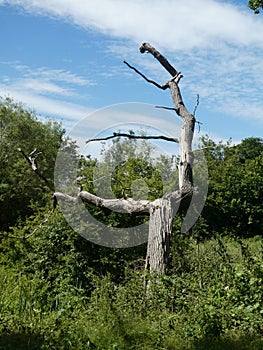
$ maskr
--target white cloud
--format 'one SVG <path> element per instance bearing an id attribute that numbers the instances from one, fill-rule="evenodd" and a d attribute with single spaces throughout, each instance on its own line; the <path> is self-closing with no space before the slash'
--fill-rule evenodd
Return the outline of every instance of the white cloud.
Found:
<path id="1" fill-rule="evenodd" d="M 185 50 L 197 47 L 215 47 L 221 42 L 242 45 L 256 44 L 262 47 L 263 20 L 258 17 L 253 16 L 249 10 L 243 12 L 239 7 L 213 0 L 190 0 L 186 1 L 176 0 L 147 0 L 143 1 L 137 0 L 96 0 L 45 0 L 9 0 L 7 3 L 23 6 L 27 11 L 56 16 L 67 19 L 84 28 L 94 28 L 109 35 L 131 39 L 136 41 L 147 40 L 160 47 L 172 50 L 178 49 Z"/>

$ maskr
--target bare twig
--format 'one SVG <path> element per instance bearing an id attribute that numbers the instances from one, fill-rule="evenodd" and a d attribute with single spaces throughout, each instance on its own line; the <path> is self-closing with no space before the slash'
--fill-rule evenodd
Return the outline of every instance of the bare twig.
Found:
<path id="1" fill-rule="evenodd" d="M 199 102 L 199 94 L 197 94 L 197 98 L 195 107 L 193 113 L 194 117 L 195 116 L 197 108 L 198 108 Z"/>
<path id="2" fill-rule="evenodd" d="M 167 89 L 168 87 L 168 85 L 167 84 L 161 85 L 152 80 L 149 79 L 142 73 L 134 67 L 129 64 L 128 62 L 124 61 L 124 62 L 129 68 L 133 70 L 142 77 L 148 82 L 163 90 Z"/>
<path id="3" fill-rule="evenodd" d="M 201 126 L 203 123 L 199 121 L 196 121 L 198 125 L 198 134 L 200 132 Z"/>
<path id="4" fill-rule="evenodd" d="M 43 221 L 29 234 L 25 236 L 20 236 L 5 234 L 1 234 L 2 237 L 7 238 L 13 238 L 17 239 L 26 240 L 35 234 L 38 229 L 42 227 L 45 223 L 49 221 L 50 217 L 52 216 L 53 210 L 48 213 Z"/>
<path id="5" fill-rule="evenodd" d="M 172 107 L 160 106 L 155 106 L 155 108 L 158 108 L 168 110 L 172 110 L 176 112 L 177 112 L 177 109 Z"/>
<path id="6" fill-rule="evenodd" d="M 179 143 L 179 141 L 177 138 L 167 137 L 163 135 L 153 136 L 135 135 L 124 133 L 113 133 L 113 135 L 108 136 L 100 138 L 95 138 L 87 140 L 86 143 L 92 142 L 95 141 L 103 141 L 111 139 L 118 137 L 126 137 L 132 139 L 159 139 L 171 142 Z"/>

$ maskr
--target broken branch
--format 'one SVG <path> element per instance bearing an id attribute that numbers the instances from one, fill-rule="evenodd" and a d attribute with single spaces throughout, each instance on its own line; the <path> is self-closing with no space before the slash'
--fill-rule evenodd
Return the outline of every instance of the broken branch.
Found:
<path id="1" fill-rule="evenodd" d="M 148 52 L 152 54 L 159 62 L 173 77 L 178 75 L 178 73 L 177 71 L 168 61 L 161 53 L 148 43 L 143 43 L 139 49 L 141 53 Z"/>
<path id="2" fill-rule="evenodd" d="M 168 110 L 174 110 L 172 111 L 178 112 L 178 110 L 176 108 L 163 106 L 155 106 L 155 108 L 163 109 Z"/>

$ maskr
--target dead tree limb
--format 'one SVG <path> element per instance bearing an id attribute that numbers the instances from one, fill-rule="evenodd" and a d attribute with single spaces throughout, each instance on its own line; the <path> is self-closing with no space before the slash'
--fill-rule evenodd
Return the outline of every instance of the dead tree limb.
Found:
<path id="1" fill-rule="evenodd" d="M 143 43 L 140 48 L 141 53 L 147 52 L 153 55 L 160 63 L 173 77 L 166 83 L 169 87 L 175 108 L 176 112 L 183 119 L 183 124 L 181 129 L 181 133 L 179 141 L 180 147 L 179 177 L 179 187 L 182 193 L 183 194 L 188 192 L 191 193 L 193 188 L 192 167 L 193 162 L 192 141 L 194 132 L 195 124 L 195 116 L 188 111 L 184 104 L 178 84 L 182 76 L 181 73 L 176 70 L 161 53 L 148 43 Z"/>
<path id="2" fill-rule="evenodd" d="M 129 68 L 133 70 L 142 77 L 148 82 L 154 85 L 160 89 L 164 90 L 168 88 L 168 84 L 160 85 L 154 81 L 150 79 L 149 79 L 142 73 L 136 68 L 135 67 L 130 65 L 127 61 L 123 61 Z"/>
<path id="3" fill-rule="evenodd" d="M 197 94 L 197 97 L 196 104 L 194 108 L 193 115 L 195 116 L 197 109 L 199 105 L 199 94 Z"/>
<path id="4" fill-rule="evenodd" d="M 73 204 L 79 204 L 85 202 L 92 204 L 100 208 L 108 209 L 114 211 L 132 214 L 137 213 L 149 213 L 151 205 L 152 205 L 152 201 L 144 200 L 135 200 L 131 198 L 123 199 L 125 198 L 115 199 L 107 199 L 99 197 L 90 193 L 86 191 L 80 191 L 76 197 L 70 196 L 61 192 L 55 192 L 54 195 L 58 201 L 62 201 L 69 202 Z"/>
<path id="5" fill-rule="evenodd" d="M 32 168 L 32 169 L 37 175 L 45 184 L 51 191 L 53 194 L 54 190 L 54 189 L 50 182 L 47 179 L 39 170 L 36 161 L 36 159 L 39 154 L 41 154 L 41 152 L 36 153 L 37 149 L 35 149 L 28 155 L 20 148 L 18 148 L 18 150 L 23 156 L 27 161 Z"/>
<path id="6" fill-rule="evenodd" d="M 158 139 L 167 141 L 172 142 L 179 143 L 179 139 L 178 138 L 174 138 L 163 136 L 165 135 L 152 136 L 140 135 L 136 135 L 124 133 L 115 133 L 114 131 L 113 135 L 108 136 L 100 138 L 93 138 L 86 141 L 86 143 L 97 141 L 103 141 L 119 137 L 126 137 L 130 139 L 147 139 L 145 140 L 154 139 Z"/>
<path id="7" fill-rule="evenodd" d="M 140 47 L 139 49 L 141 53 L 150 52 L 159 62 L 171 75 L 171 76 L 175 76 L 178 74 L 177 70 L 173 67 L 163 55 L 152 46 L 148 43 L 143 43 Z"/>
<path id="8" fill-rule="evenodd" d="M 171 110 L 175 111 L 177 110 L 173 107 L 159 106 L 155 106 L 155 108 L 163 109 L 167 110 Z"/>

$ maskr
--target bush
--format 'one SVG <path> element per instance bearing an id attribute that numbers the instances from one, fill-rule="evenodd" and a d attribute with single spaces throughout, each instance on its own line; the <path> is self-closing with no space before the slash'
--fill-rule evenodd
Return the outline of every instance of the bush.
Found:
<path id="1" fill-rule="evenodd" d="M 177 236 L 175 240 L 173 265 L 169 275 L 159 277 L 144 271 L 139 262 L 134 262 L 131 269 L 124 252 L 115 251 L 93 245 L 77 235 L 69 228 L 58 211 L 43 227 L 27 240 L 5 240 L 5 251 L 1 255 L 0 278 L 0 348 L 7 349 L 18 348 L 18 342 L 21 349 L 126 349 L 177 349 L 261 349 L 263 344 L 262 335 L 263 294 L 262 273 L 262 237 L 242 241 L 223 239 L 215 239 L 196 244 L 194 240 L 184 236 Z M 24 229 L 30 231 L 28 222 Z"/>

